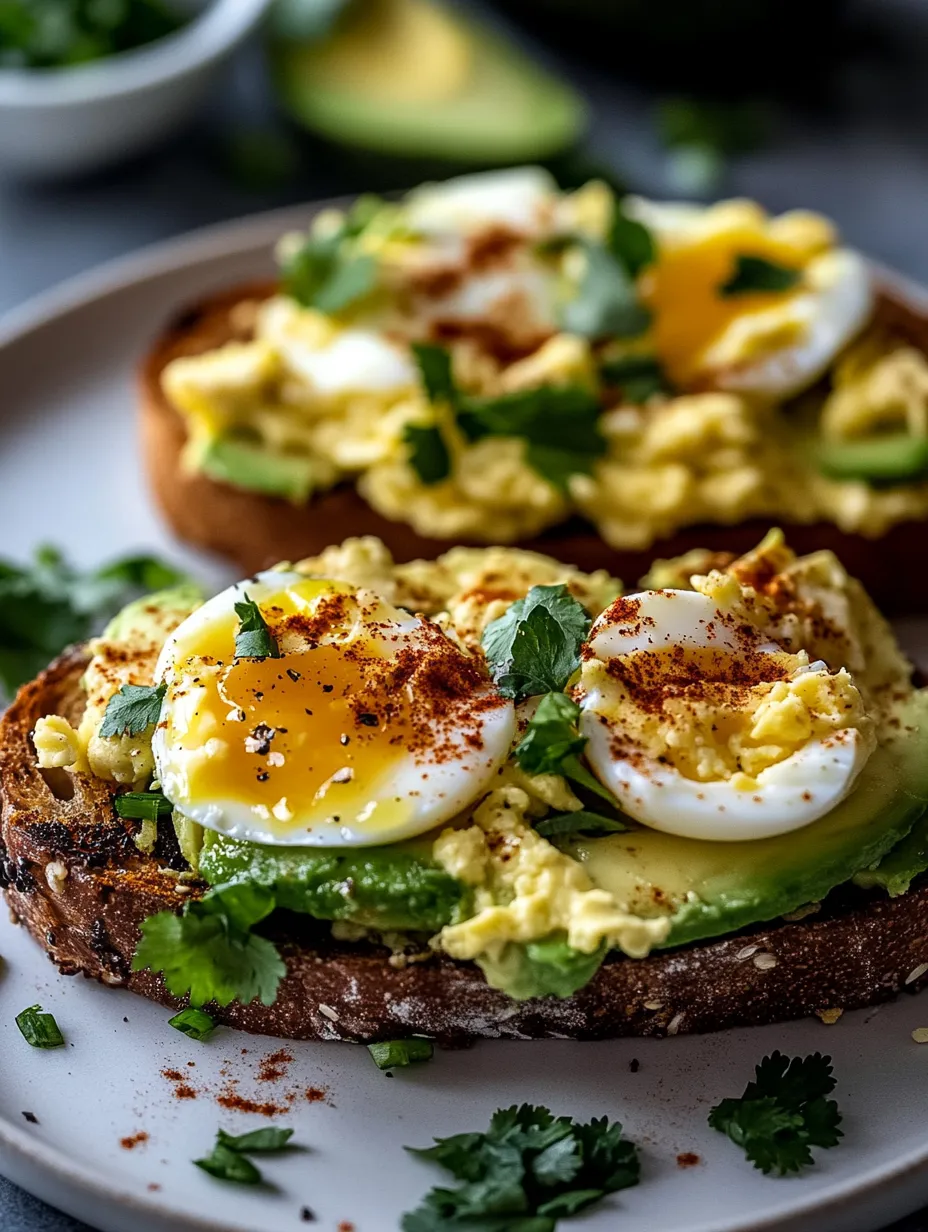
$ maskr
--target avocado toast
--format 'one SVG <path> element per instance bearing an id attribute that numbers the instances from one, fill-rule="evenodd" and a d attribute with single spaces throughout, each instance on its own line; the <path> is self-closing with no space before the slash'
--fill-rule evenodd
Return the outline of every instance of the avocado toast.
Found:
<path id="1" fill-rule="evenodd" d="M 286 1037 L 370 1040 L 406 1035 L 588 1038 L 711 1030 L 866 1005 L 919 982 L 928 922 L 928 895 L 916 879 L 927 865 L 924 698 L 873 603 L 828 552 L 797 559 L 773 532 L 756 551 L 734 563 L 707 553 L 657 567 L 642 591 L 622 597 L 616 580 L 511 549 L 456 549 L 435 561 L 397 565 L 378 541 L 357 539 L 203 601 L 188 587 L 128 607 L 91 646 L 71 650 L 19 694 L 0 727 L 5 889 L 12 909 L 58 965 L 175 1005 L 187 991 L 222 1022 Z M 645 629 L 645 645 L 609 650 L 609 638 L 635 638 Z M 368 636 L 384 644 L 374 657 L 362 653 Z M 728 840 L 695 836 L 729 826 Z"/>
<path id="2" fill-rule="evenodd" d="M 773 521 L 790 521 L 797 549 L 831 548 L 889 611 L 919 610 L 926 602 L 921 578 L 905 566 L 927 507 L 924 407 L 928 378 L 924 311 L 839 243 L 828 221 L 800 210 L 772 219 L 751 202 L 722 202 L 704 209 L 620 198 L 597 181 L 565 194 L 539 169 L 526 168 L 421 187 L 396 204 L 363 198 L 348 212 L 323 211 L 306 236 L 284 237 L 279 283 L 237 287 L 187 308 L 159 337 L 142 366 L 141 413 L 145 463 L 158 505 L 181 538 L 229 557 L 245 570 L 322 551 L 335 520 L 342 534 L 376 533 L 400 561 L 437 553 L 454 543 L 511 543 L 628 577 L 639 576 L 656 554 L 672 556 L 706 545 L 744 553 Z"/>

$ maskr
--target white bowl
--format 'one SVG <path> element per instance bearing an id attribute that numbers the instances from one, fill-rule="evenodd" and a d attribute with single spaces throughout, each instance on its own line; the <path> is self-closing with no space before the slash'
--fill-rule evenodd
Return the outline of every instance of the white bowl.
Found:
<path id="1" fill-rule="evenodd" d="M 136 152 L 160 139 L 185 119 L 203 94 L 224 60 L 255 29 L 271 0 L 214 0 L 192 6 L 203 10 L 180 30 L 145 46 L 80 66 L 57 69 L 0 69 L 0 171 L 32 177 L 54 177 L 88 172 Z"/>

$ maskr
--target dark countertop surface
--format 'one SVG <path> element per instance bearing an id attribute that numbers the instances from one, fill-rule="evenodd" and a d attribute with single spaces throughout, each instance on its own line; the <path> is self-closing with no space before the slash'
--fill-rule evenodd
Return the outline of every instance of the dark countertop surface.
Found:
<path id="1" fill-rule="evenodd" d="M 826 75 L 827 84 L 813 102 L 777 105 L 771 135 L 763 147 L 732 162 L 718 193 L 751 196 L 775 211 L 799 206 L 816 209 L 835 219 L 848 241 L 915 278 L 928 282 L 928 8 L 921 0 L 860 0 L 855 6 L 860 34 Z M 277 206 L 345 192 L 402 187 L 424 177 L 421 168 L 371 163 L 307 141 L 301 144 L 301 170 L 283 186 L 249 191 L 230 175 L 224 148 L 244 126 L 265 127 L 274 120 L 256 49 L 248 49 L 234 64 L 217 99 L 171 144 L 116 171 L 64 185 L 28 186 L 0 181 L 0 314 L 60 281 L 108 259 L 193 228 Z M 561 53 L 553 58 L 588 93 L 595 116 L 589 146 L 593 158 L 619 172 L 635 190 L 658 197 L 674 195 L 666 174 L 666 161 L 653 126 L 654 91 L 616 81 L 605 67 L 591 67 Z M 0 1229 L 4 1232 L 87 1232 L 91 1231 L 0 1178 Z M 887 1231 L 928 1232 L 928 1210 Z M 542 54 L 552 58 L 550 46 L 541 45 Z"/>

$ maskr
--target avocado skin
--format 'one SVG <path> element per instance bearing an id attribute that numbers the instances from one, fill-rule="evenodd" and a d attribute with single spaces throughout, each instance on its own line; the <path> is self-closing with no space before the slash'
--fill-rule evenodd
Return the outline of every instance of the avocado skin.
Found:
<path id="1" fill-rule="evenodd" d="M 274 847 L 234 840 L 208 831 L 199 862 L 200 875 L 213 886 L 246 881 L 273 889 L 278 907 L 326 920 L 344 920 L 380 931 L 437 931 L 457 915 L 465 892 L 463 885 L 432 863 L 426 846 L 412 844 L 340 850 L 303 847 Z"/>

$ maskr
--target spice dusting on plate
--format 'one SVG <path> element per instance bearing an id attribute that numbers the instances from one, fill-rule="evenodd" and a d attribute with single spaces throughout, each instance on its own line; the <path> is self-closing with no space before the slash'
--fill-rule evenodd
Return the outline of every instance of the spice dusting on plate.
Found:
<path id="1" fill-rule="evenodd" d="M 137 1146 L 146 1142 L 149 1140 L 149 1134 L 143 1130 L 132 1135 L 124 1137 L 120 1139 L 120 1146 L 126 1150 L 132 1150 Z"/>
<path id="2" fill-rule="evenodd" d="M 283 1048 L 261 1059 L 257 1073 L 257 1081 L 268 1082 L 274 1082 L 286 1076 L 288 1066 L 293 1060 L 293 1055 Z"/>
<path id="3" fill-rule="evenodd" d="M 696 1166 L 702 1161 L 698 1154 L 691 1152 L 684 1152 L 677 1155 L 676 1160 L 678 1167 L 682 1169 L 690 1168 Z"/>

